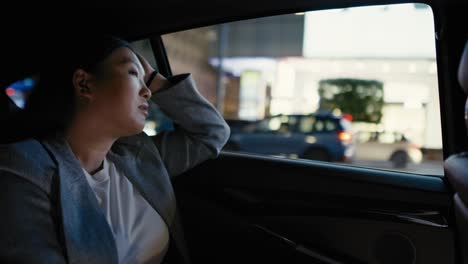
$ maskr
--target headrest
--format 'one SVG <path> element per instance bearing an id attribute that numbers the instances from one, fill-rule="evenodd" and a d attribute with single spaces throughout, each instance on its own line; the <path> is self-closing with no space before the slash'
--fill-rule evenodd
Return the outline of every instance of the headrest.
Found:
<path id="1" fill-rule="evenodd" d="M 461 58 L 458 73 L 458 79 L 461 86 L 464 92 L 468 95 L 468 41 L 467 41 L 462 55 Z"/>
<path id="2" fill-rule="evenodd" d="M 468 178 L 466 172 L 468 168 L 468 152 L 452 155 L 444 161 L 444 168 L 446 172 L 446 175 L 449 181 L 454 188 L 456 192 L 458 192 L 460 197 L 467 206 L 468 204 Z"/>

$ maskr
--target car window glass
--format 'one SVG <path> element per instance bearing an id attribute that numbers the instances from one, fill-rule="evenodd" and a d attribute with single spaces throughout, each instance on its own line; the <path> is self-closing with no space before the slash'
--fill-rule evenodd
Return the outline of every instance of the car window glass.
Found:
<path id="1" fill-rule="evenodd" d="M 434 22 L 434 18 L 430 6 L 418 3 L 357 7 L 296 13 L 238 21 L 166 34 L 162 36 L 173 74 L 191 72 L 202 95 L 215 105 L 225 118 L 233 127 L 227 150 L 289 158 L 325 160 L 336 163 L 443 176 L 442 159 L 442 145 Z M 247 134 L 247 128 L 253 128 L 248 122 L 256 122 L 256 128 Z M 239 129 L 239 123 L 234 120 L 244 121 L 246 129 Z M 321 156 L 307 155 L 320 150 Z"/>
<path id="2" fill-rule="evenodd" d="M 400 133 L 394 133 L 396 143 L 397 142 L 405 142 L 405 140 L 404 136 Z"/>
<path id="3" fill-rule="evenodd" d="M 358 138 L 357 142 L 360 143 L 364 143 L 372 141 L 372 133 L 368 132 L 359 132 L 358 134 Z"/>
<path id="4" fill-rule="evenodd" d="M 24 108 L 28 97 L 31 93 L 35 86 L 39 77 L 39 75 L 35 76 L 27 77 L 25 78 L 12 83 L 8 87 L 4 88 L 3 93 L 5 93 L 1 96 L 8 96 L 15 105 L 20 108 Z"/>
<path id="5" fill-rule="evenodd" d="M 280 117 L 276 117 L 274 118 L 268 119 L 268 130 L 271 131 L 275 131 L 279 130 L 282 124 L 282 121 Z"/>
<path id="6" fill-rule="evenodd" d="M 335 131 L 336 127 L 336 125 L 334 121 L 330 120 L 325 120 L 325 130 L 328 131 Z"/>
<path id="7" fill-rule="evenodd" d="M 379 133 L 378 139 L 379 143 L 385 144 L 389 144 L 394 143 L 396 142 L 395 137 L 393 133 L 381 133 L 380 135 Z"/>
<path id="8" fill-rule="evenodd" d="M 313 117 L 306 116 L 308 117 L 303 117 L 300 122 L 299 129 L 300 132 L 303 133 L 309 133 L 313 131 L 313 129 L 315 122 L 316 119 Z"/>
<path id="9" fill-rule="evenodd" d="M 324 130 L 325 126 L 324 121 L 322 120 L 317 120 L 315 123 L 315 131 L 318 132 L 322 132 Z"/>
<path id="10" fill-rule="evenodd" d="M 16 106 L 23 109 L 29 97 L 41 75 L 36 75 L 19 80 L 3 88 L 3 96 L 5 95 L 9 97 Z M 149 115 L 144 128 L 144 132 L 149 135 L 155 135 L 160 132 L 173 129 L 173 122 L 160 110 L 158 106 L 151 101 L 149 101 Z M 145 39 L 137 41 L 131 43 L 137 52 L 144 56 L 155 69 L 156 65 L 154 54 L 148 39 Z"/>

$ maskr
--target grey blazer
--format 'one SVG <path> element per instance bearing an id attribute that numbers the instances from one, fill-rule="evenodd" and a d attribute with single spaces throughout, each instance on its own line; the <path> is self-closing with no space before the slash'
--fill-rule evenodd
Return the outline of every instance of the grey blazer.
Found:
<path id="1" fill-rule="evenodd" d="M 111 230 L 92 190 L 86 180 L 79 163 L 65 140 L 59 136 L 53 139 L 39 140 L 32 139 L 10 144 L 0 145 L 0 180 L 3 190 L 0 194 L 0 209 L 3 213 L 0 219 L 0 263 L 7 263 L 118 263 L 116 246 Z M 183 240 L 181 227 L 178 223 L 174 193 L 170 179 L 206 160 L 217 156 L 229 137 L 229 128 L 215 108 L 199 94 L 190 75 L 180 75 L 172 78 L 173 86 L 154 95 L 152 99 L 175 122 L 175 130 L 159 134 L 152 138 L 143 133 L 133 136 L 119 139 L 113 146 L 108 156 L 129 179 L 149 203 L 162 217 L 169 228 L 171 237 L 170 244 L 178 258 L 177 262 L 188 263 L 188 255 Z"/>

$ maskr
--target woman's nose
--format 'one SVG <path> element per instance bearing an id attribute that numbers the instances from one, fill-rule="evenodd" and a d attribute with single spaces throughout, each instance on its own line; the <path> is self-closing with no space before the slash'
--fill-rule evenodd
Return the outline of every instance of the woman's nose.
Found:
<path id="1" fill-rule="evenodd" d="M 142 87 L 142 89 L 140 91 L 140 95 L 142 96 L 147 100 L 149 100 L 151 98 L 152 94 L 151 90 L 144 84 Z"/>

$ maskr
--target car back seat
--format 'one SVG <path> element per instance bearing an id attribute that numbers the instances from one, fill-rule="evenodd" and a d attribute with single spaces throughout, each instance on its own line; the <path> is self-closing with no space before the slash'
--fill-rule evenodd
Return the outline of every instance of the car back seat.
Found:
<path id="1" fill-rule="evenodd" d="M 459 240 L 461 253 L 462 263 L 468 264 L 468 152 L 451 155 L 444 163 L 445 173 L 449 181 L 455 192 L 453 197 L 455 210 L 456 222 L 458 231 L 457 235 Z M 468 40 L 467 42 L 459 66 L 458 78 L 461 86 L 465 93 L 468 94 Z M 468 98 L 465 107 L 465 123 L 467 127 L 467 137 L 468 135 L 468 121 L 467 117 L 468 103 Z"/>

